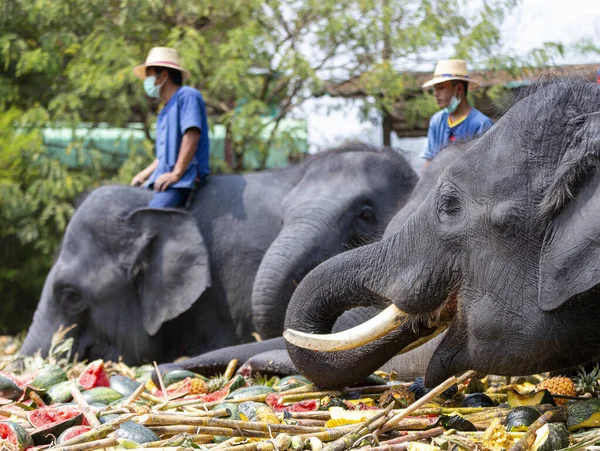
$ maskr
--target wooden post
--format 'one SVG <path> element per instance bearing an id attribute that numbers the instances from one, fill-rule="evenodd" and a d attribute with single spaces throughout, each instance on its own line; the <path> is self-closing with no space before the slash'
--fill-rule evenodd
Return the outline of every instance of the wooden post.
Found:
<path id="1" fill-rule="evenodd" d="M 391 9 L 390 0 L 382 0 L 383 39 L 383 45 L 382 58 L 384 62 L 389 62 L 392 57 L 391 32 Z M 382 139 L 383 145 L 387 147 L 391 147 L 392 119 L 391 113 L 385 109 L 382 109 L 383 118 L 382 129 L 383 134 Z"/>
<path id="2" fill-rule="evenodd" d="M 383 110 L 383 119 L 382 128 L 383 136 L 382 140 L 383 142 L 383 146 L 387 147 L 391 147 L 392 120 L 391 114 L 385 110 Z"/>

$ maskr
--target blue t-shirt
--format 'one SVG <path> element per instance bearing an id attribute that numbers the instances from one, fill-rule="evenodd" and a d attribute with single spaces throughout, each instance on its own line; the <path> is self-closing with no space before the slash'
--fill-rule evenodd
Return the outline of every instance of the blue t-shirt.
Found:
<path id="1" fill-rule="evenodd" d="M 429 124 L 427 144 L 422 157 L 428 160 L 432 160 L 436 155 L 450 144 L 454 142 L 467 141 L 483 134 L 493 125 L 491 119 L 473 107 L 468 115 L 463 121 L 452 127 L 448 125 L 448 113 L 442 110 L 433 115 Z"/>
<path id="2" fill-rule="evenodd" d="M 203 97 L 199 91 L 190 87 L 180 87 L 159 113 L 156 126 L 156 156 L 159 164 L 147 183 L 150 187 L 161 174 L 173 171 L 176 162 L 179 155 L 182 138 L 186 130 L 196 126 L 200 131 L 200 137 L 195 156 L 190 163 L 186 171 L 180 180 L 170 187 L 175 188 L 191 188 L 197 177 L 203 178 L 209 175 L 209 142 L 207 116 Z"/>

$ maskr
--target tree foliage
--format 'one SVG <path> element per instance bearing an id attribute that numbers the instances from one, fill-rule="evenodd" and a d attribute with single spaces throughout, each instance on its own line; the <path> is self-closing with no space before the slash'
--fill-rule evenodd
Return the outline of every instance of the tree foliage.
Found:
<path id="1" fill-rule="evenodd" d="M 74 209 L 74 199 L 83 192 L 98 183 L 95 174 L 102 174 L 102 169 L 95 165 L 88 169 L 68 169 L 58 161 L 47 157 L 44 153 L 40 131 L 26 125 L 29 120 L 28 114 L 14 107 L 0 114 L 0 243 L 0 290 L 2 297 L 0 312 L 0 332 L 14 332 L 27 326 L 45 277 L 52 262 L 52 258 Z"/>

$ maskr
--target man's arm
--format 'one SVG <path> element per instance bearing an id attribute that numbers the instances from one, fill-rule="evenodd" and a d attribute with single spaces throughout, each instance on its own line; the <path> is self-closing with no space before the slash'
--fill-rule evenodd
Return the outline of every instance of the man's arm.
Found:
<path id="1" fill-rule="evenodd" d="M 430 119 L 428 128 L 427 139 L 425 147 L 421 156 L 423 158 L 426 160 L 423 167 L 424 168 L 433 160 L 439 151 L 437 148 L 438 142 L 438 137 L 440 126 L 440 121 L 444 119 L 442 112 L 436 112 Z"/>
<path id="2" fill-rule="evenodd" d="M 481 119 L 476 127 L 475 133 L 473 135 L 470 139 L 474 138 L 479 137 L 488 131 L 494 124 L 494 122 L 487 116 L 482 113 L 481 114 Z"/>
<path id="3" fill-rule="evenodd" d="M 192 128 L 187 130 L 183 135 L 179 155 L 173 171 L 180 179 L 184 174 L 195 155 L 200 138 L 200 130 L 197 128 Z"/>
<path id="4" fill-rule="evenodd" d="M 182 138 L 179 154 L 176 163 L 172 172 L 167 173 L 160 175 L 154 184 L 155 191 L 164 191 L 170 186 L 179 181 L 186 171 L 195 156 L 200 137 L 201 131 L 197 128 L 194 127 L 186 130 Z"/>
<path id="5" fill-rule="evenodd" d="M 481 133 L 479 134 L 482 134 L 488 131 L 494 124 L 492 120 L 488 117 L 486 115 L 486 120 L 482 126 Z"/>
<path id="6" fill-rule="evenodd" d="M 130 184 L 132 186 L 141 186 L 150 176 L 156 169 L 158 165 L 158 159 L 155 159 L 151 164 L 134 176 Z"/>
<path id="7" fill-rule="evenodd" d="M 426 168 L 434 157 L 432 150 L 434 141 L 433 140 L 433 128 L 431 122 L 428 129 L 427 141 L 423 153 L 420 155 L 426 160 L 422 168 Z"/>

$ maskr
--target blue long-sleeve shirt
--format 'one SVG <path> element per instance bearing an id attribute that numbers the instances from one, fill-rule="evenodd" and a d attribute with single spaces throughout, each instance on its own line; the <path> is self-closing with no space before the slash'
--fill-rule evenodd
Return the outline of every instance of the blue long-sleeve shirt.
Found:
<path id="1" fill-rule="evenodd" d="M 428 137 L 426 147 L 422 155 L 426 160 L 431 160 L 441 151 L 453 142 L 467 141 L 483 134 L 493 125 L 491 119 L 473 107 L 466 118 L 451 128 L 448 123 L 448 113 L 442 110 L 433 115 L 430 121 L 428 132 Z"/>

